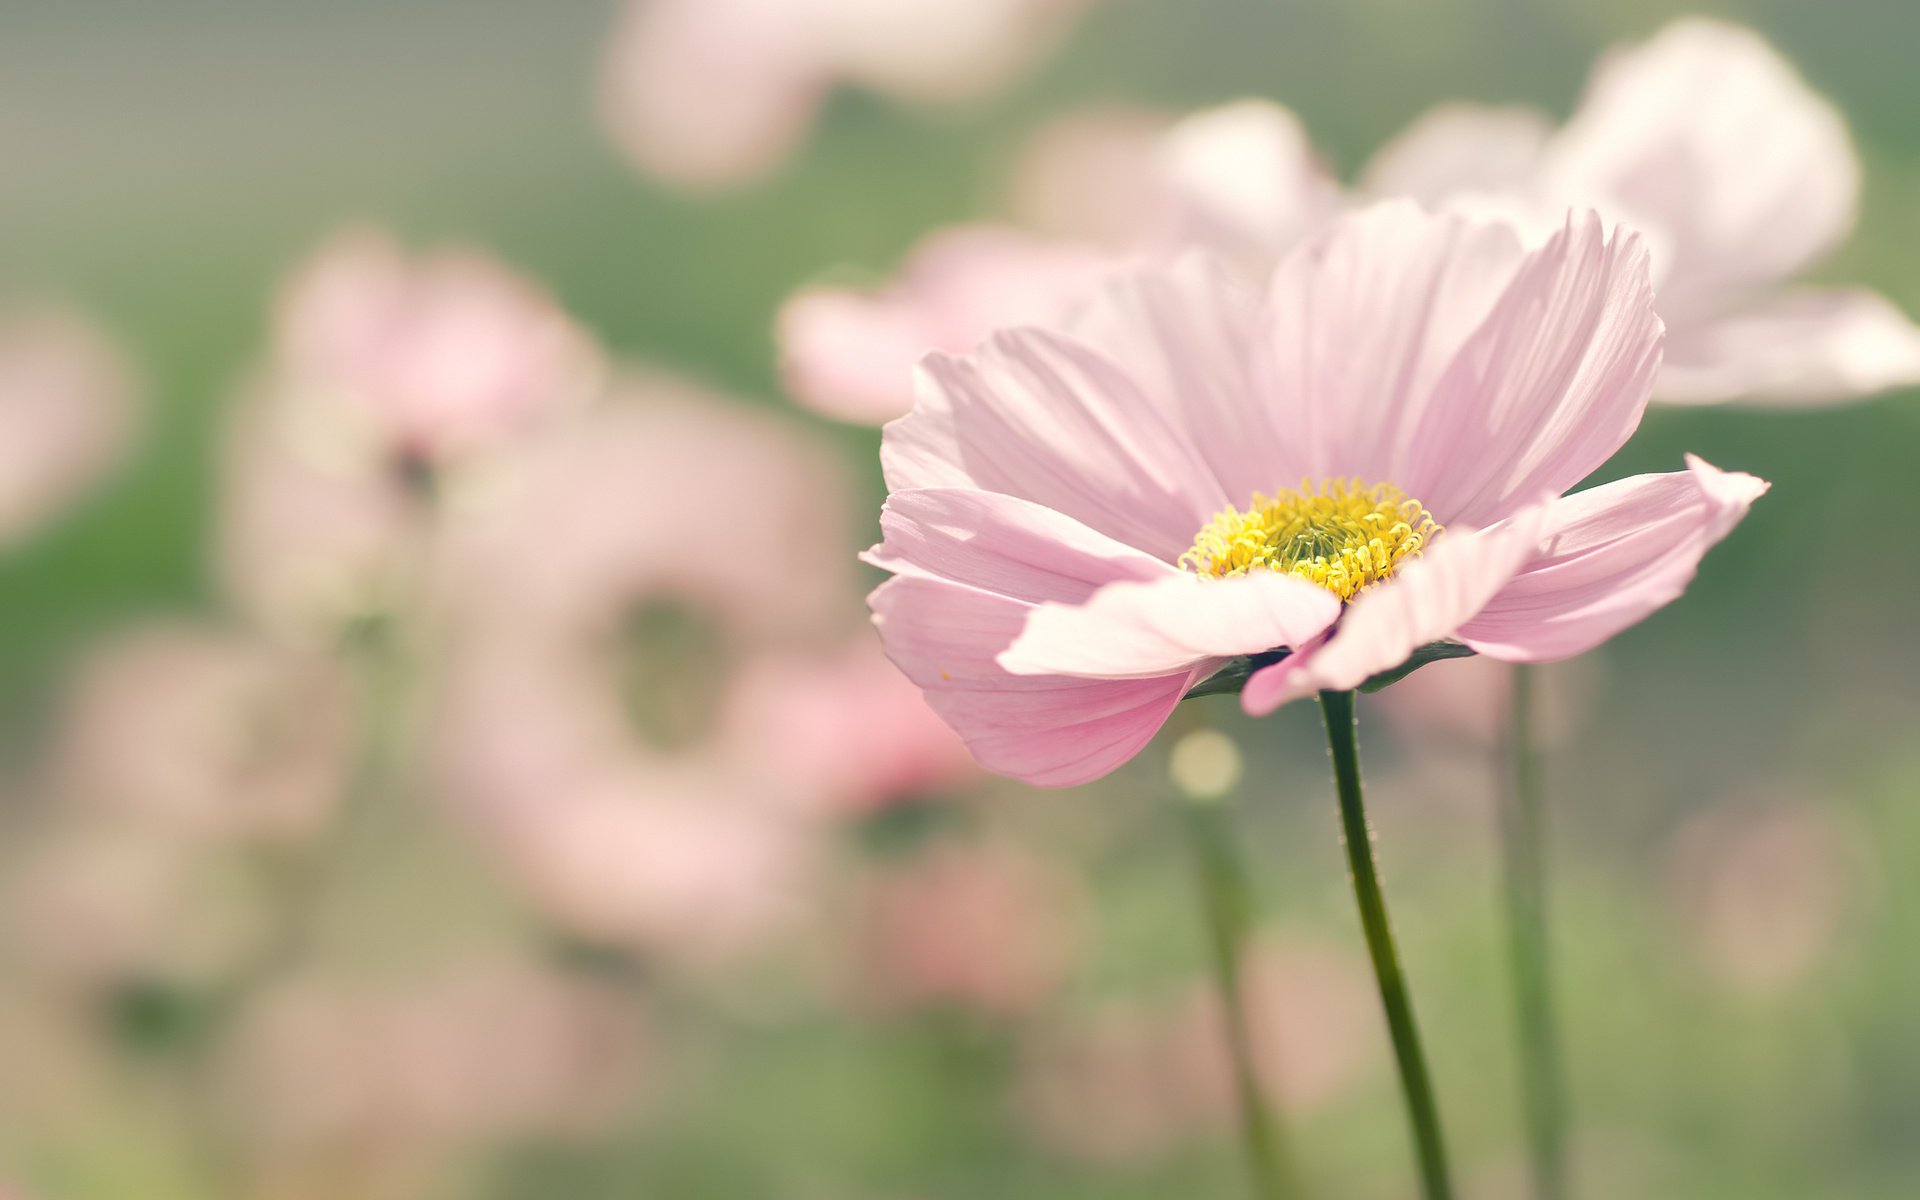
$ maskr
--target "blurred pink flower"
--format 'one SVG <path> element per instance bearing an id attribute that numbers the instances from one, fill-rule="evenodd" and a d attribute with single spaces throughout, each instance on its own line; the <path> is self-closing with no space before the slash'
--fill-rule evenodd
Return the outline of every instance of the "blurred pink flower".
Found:
<path id="1" fill-rule="evenodd" d="M 1673 837 L 1668 856 L 1668 895 L 1681 927 L 1699 952 L 1698 960 L 1732 989 L 1757 994 L 1777 993 L 1808 977 L 1840 949 L 1859 922 L 1871 882 L 1865 853 L 1827 806 L 1764 796 L 1722 803 L 1689 822 Z"/>
<path id="2" fill-rule="evenodd" d="M 328 820 L 346 785 L 356 752 L 351 697 L 336 662 L 229 630 L 181 623 L 149 625 L 120 635 L 92 649 L 70 688 L 57 743 L 53 785 L 62 797 L 98 810 L 191 836 L 280 840 L 311 836 Z"/>
<path id="3" fill-rule="evenodd" d="M 990 330 L 1006 324 L 1051 323 L 1086 297 L 1118 263 L 1096 247 L 1048 241 L 1007 228 L 974 226 L 944 231 L 915 248 L 896 282 L 877 293 L 831 287 L 806 288 L 784 302 L 776 319 L 776 338 L 781 348 L 783 377 L 789 391 L 814 411 L 843 420 L 877 425 L 906 411 L 915 363 L 931 348 L 968 351 Z"/>
<path id="4" fill-rule="evenodd" d="M 1218 995 L 1197 983 L 1173 996 L 1152 1001 L 1111 1001 L 1036 1032 L 1027 1039 L 1015 1086 L 1015 1105 L 1036 1140 L 1070 1157 L 1114 1163 L 1156 1159 L 1200 1136 L 1214 1136 L 1231 1127 L 1237 1112 Z M 1367 966 L 1353 956 L 1296 935 L 1258 943 L 1247 964 L 1244 997 L 1262 1083 L 1274 1101 L 1296 1115 L 1322 1110 L 1346 1097 L 1376 1064 L 1376 1014 Z"/>
<path id="5" fill-rule="evenodd" d="M 1448 105 L 1425 116 L 1381 151 L 1362 178 L 1366 191 L 1504 212 L 1545 233 L 1567 204 L 1596 207 L 1610 219 L 1631 222 L 1647 236 L 1668 342 L 1657 398 L 1692 403 L 1744 400 L 1778 404 L 1827 403 L 1920 383 L 1920 331 L 1884 297 L 1856 288 L 1783 286 L 1842 242 L 1856 216 L 1861 172 L 1842 116 L 1757 34 L 1733 24 L 1687 17 L 1641 45 L 1617 49 L 1598 63 L 1579 109 L 1560 131 L 1531 110 Z"/>
<path id="6" fill-rule="evenodd" d="M 696 960 L 724 960 L 759 944 L 803 915 L 818 834 L 812 785 L 768 751 L 773 742 L 728 717 L 739 664 L 840 632 L 856 591 L 845 551 L 850 509 L 845 472 L 800 429 L 665 376 L 631 382 L 632 396 L 581 414 L 527 455 L 514 479 L 449 537 L 440 581 L 453 644 L 436 752 L 443 789 L 536 904 L 576 933 Z"/>
<path id="7" fill-rule="evenodd" d="M 1058 326 L 1097 292 L 1099 284 L 1137 258 L 1167 255 L 1189 244 L 1202 244 L 1254 275 L 1264 273 L 1275 257 L 1338 212 L 1342 197 L 1292 113 L 1268 102 L 1244 101 L 1201 112 L 1165 127 L 1144 117 L 1124 119 L 1104 115 L 1052 132 L 1024 164 L 1019 190 L 1041 219 L 1078 238 L 1103 238 L 1106 244 L 1052 238 L 986 225 L 935 233 L 912 251 L 895 282 L 876 291 L 811 286 L 788 300 L 775 320 L 786 385 L 799 402 L 827 416 L 877 425 L 910 410 L 915 365 L 928 350 L 968 353 L 995 329 L 1020 325 Z M 1068 225 L 1076 209 L 1085 220 Z"/>
<path id="8" fill-rule="evenodd" d="M 955 1006 L 1002 1018 L 1029 1013 L 1047 1000 L 1065 981 L 1072 963 L 1084 902 L 1069 878 L 1007 845 L 939 842 L 905 860 L 885 864 L 863 892 L 855 924 L 857 1001 L 887 1012 L 929 1006 Z"/>
<path id="9" fill-rule="evenodd" d="M 410 980 L 373 982 L 303 978 L 278 986 L 248 1012 L 223 1065 L 224 1085 L 257 1155 L 267 1161 L 325 1153 L 427 1158 L 489 1139 L 601 1133 L 629 1112 L 644 1084 L 650 1050 L 641 1012 L 606 986 L 504 959 L 433 970 Z"/>
<path id="10" fill-rule="evenodd" d="M 479 253 L 454 250 L 411 259 L 392 240 L 374 231 L 339 235 L 296 272 L 280 297 L 275 369 L 290 389 L 314 394 L 315 402 L 339 408 L 334 418 L 355 427 L 386 453 L 436 463 L 500 445 L 594 393 L 602 368 L 593 342 L 538 288 Z"/>
<path id="11" fill-rule="evenodd" d="M 49 312 L 15 312 L 0 318 L 0 549 L 23 541 L 115 465 L 125 452 L 133 423 L 134 396 L 130 372 L 120 353 L 101 334 L 75 317 Z"/>
<path id="12" fill-rule="evenodd" d="M 1047 51 L 1085 0 L 630 0 L 604 61 L 601 95 L 602 117 L 617 143 L 638 168 L 670 184 L 693 189 L 721 188 L 757 180 L 779 167 L 802 141 L 826 94 L 843 82 L 908 100 L 942 102 L 963 99 L 998 86 Z"/>
<path id="13" fill-rule="evenodd" d="M 796 781 L 825 812 L 857 813 L 928 795 L 972 780 L 979 772 L 963 743 L 927 704 L 923 694 L 886 659 L 876 638 L 859 636 L 827 654 L 762 655 L 742 665 L 728 701 L 727 723 L 743 745 L 754 745 L 784 775 Z"/>
<path id="14" fill-rule="evenodd" d="M 382 234 L 356 233 L 335 238 L 300 269 L 283 290 L 271 360 L 233 413 L 226 445 L 218 565 L 224 587 L 255 620 L 278 632 L 336 636 L 342 622 L 407 603 L 423 587 L 439 526 L 460 514 L 511 470 L 511 460 L 602 390 L 604 371 L 594 344 L 538 289 L 479 255 L 454 250 L 412 260 Z"/>
<path id="15" fill-rule="evenodd" d="M 1250 294 L 1202 258 L 1127 277 L 1085 310 L 1071 337 L 1036 329 L 1002 331 L 971 357 L 928 356 L 914 414 L 887 427 L 881 455 L 891 493 L 869 561 L 895 574 L 870 597 L 888 651 L 989 769 L 1044 786 L 1081 783 L 1111 772 L 1147 742 L 1186 691 L 1234 657 L 1289 647 L 1292 654 L 1250 676 L 1241 703 L 1254 716 L 1323 689 L 1349 690 L 1434 641 L 1451 638 L 1503 661 L 1554 661 L 1592 648 L 1677 597 L 1707 550 L 1734 527 L 1766 484 L 1690 459 L 1687 471 L 1635 477 L 1562 498 L 1637 428 L 1659 360 L 1660 334 L 1639 239 L 1576 213 L 1544 247 L 1524 251 L 1509 228 L 1391 203 L 1345 218 L 1283 260 L 1263 297 Z M 1303 554 L 1280 531 L 1309 517 L 1318 537 Z"/>

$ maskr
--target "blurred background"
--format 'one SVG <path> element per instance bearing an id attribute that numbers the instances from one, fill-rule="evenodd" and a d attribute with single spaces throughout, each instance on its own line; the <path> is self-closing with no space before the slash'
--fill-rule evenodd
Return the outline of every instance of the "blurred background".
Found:
<path id="1" fill-rule="evenodd" d="M 1571 111 L 1595 55 L 1679 15 L 1664 3 L 984 1 L 952 29 L 849 1 L 837 58 L 798 62 L 771 17 L 717 58 L 743 74 L 691 134 L 634 126 L 625 104 L 712 65 L 691 50 L 649 62 L 640 18 L 612 3 L 0 0 L 0 988 L 0 1195 L 10 1200 L 636 1197 L 909 1200 L 1242 1195 L 1243 1183 L 1168 756 L 1178 744 L 1190 786 L 1237 789 L 1263 928 L 1249 986 L 1289 1138 L 1317 1194 L 1361 1199 L 1412 1194 L 1399 1101 L 1338 849 L 1316 713 L 1301 705 L 1254 724 L 1225 697 L 1190 702 L 1144 756 L 1099 785 L 1050 793 L 983 776 L 878 654 L 861 600 L 881 488 L 877 430 L 821 417 L 786 398 L 771 333 L 780 302 L 806 283 L 878 281 L 929 230 L 1045 209 L 1033 138 L 1063 117 L 1117 130 L 1250 95 L 1289 105 L 1343 177 L 1430 104 L 1455 98 Z M 1546 673 L 1557 963 L 1583 1196 L 1900 1198 L 1920 1192 L 1920 632 L 1912 529 L 1913 395 L 1805 412 L 1659 408 L 1605 475 L 1675 469 L 1684 449 L 1776 484 L 1683 600 L 1589 657 Z M 1524 1196 L 1492 807 L 1502 675 L 1470 661 L 1431 667 L 1360 710 L 1386 880 L 1467 1195 Z M 1911 60 L 1920 9 L 1899 0 L 1758 1 L 1710 10 L 1760 29 L 1849 120 L 1866 176 L 1857 231 L 1813 276 L 1863 283 L 1920 310 L 1920 130 Z"/>

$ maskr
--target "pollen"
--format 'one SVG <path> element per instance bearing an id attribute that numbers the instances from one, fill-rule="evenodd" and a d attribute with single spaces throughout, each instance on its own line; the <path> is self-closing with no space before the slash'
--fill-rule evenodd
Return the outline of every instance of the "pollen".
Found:
<path id="1" fill-rule="evenodd" d="M 1282 571 L 1326 588 L 1345 600 L 1389 577 L 1401 562 L 1420 553 L 1441 530 L 1423 505 L 1392 485 L 1335 479 L 1279 491 L 1271 495 L 1255 494 L 1247 509 L 1224 509 L 1196 535 L 1192 547 L 1178 559 L 1180 565 L 1203 576 L 1226 577 L 1258 569 Z"/>

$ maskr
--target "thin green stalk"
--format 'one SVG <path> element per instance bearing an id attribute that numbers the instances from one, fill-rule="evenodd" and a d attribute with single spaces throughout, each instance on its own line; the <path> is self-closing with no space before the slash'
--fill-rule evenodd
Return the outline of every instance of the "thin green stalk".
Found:
<path id="1" fill-rule="evenodd" d="M 1342 823 L 1343 836 L 1359 912 L 1387 1020 L 1416 1149 L 1425 1200 L 1451 1200 L 1452 1194 L 1437 1109 L 1402 968 L 1399 961 L 1373 855 L 1371 834 L 1364 808 L 1358 754 L 1353 691 L 1320 693 Z"/>
<path id="2" fill-rule="evenodd" d="M 1227 1046 L 1233 1068 L 1242 1132 L 1253 1194 L 1260 1200 L 1292 1200 L 1304 1194 L 1257 1069 L 1254 1042 L 1243 989 L 1243 956 L 1252 924 L 1251 889 L 1236 844 L 1225 800 L 1192 799 L 1183 805 L 1183 823 L 1194 858 L 1198 890 L 1209 939 Z"/>
<path id="3" fill-rule="evenodd" d="M 1539 764 L 1534 742 L 1534 672 L 1526 664 L 1513 667 L 1506 749 L 1511 764 L 1501 795 L 1500 815 L 1504 884 L 1521 1074 L 1521 1093 L 1536 1200 L 1564 1200 L 1569 1186 L 1565 1139 L 1567 1108 L 1564 1077 L 1552 1000 L 1549 967 L 1545 853 L 1545 816 L 1542 803 Z"/>

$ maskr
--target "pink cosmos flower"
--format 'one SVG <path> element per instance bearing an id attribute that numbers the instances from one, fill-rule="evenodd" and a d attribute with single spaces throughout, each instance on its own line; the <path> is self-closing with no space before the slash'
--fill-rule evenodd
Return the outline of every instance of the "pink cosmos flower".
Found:
<path id="1" fill-rule="evenodd" d="M 412 260 L 385 235 L 362 231 L 339 235 L 298 271 L 280 298 L 275 367 L 286 387 L 334 408 L 334 420 L 350 426 L 385 450 L 435 463 L 495 446 L 593 393 L 602 369 L 592 341 L 538 288 L 478 253 L 446 250 Z"/>
<path id="2" fill-rule="evenodd" d="M 1237 658 L 1252 656 L 1241 702 L 1255 716 L 1320 690 L 1350 690 L 1443 640 L 1507 661 L 1549 661 L 1590 649 L 1678 596 L 1708 547 L 1728 533 L 1767 484 L 1690 459 L 1687 471 L 1634 477 L 1562 497 L 1609 458 L 1638 426 L 1659 364 L 1661 332 L 1640 239 L 1577 213 L 1544 245 L 1528 251 L 1509 227 L 1392 203 L 1345 218 L 1283 259 L 1263 293 L 1247 290 L 1202 257 L 1116 281 L 1065 335 L 1035 328 L 1001 331 L 971 356 L 928 355 L 913 414 L 888 426 L 881 455 L 891 493 L 869 561 L 896 575 L 869 598 L 887 650 L 988 768 L 1035 783 L 1062 786 L 1103 776 L 1137 752 L 1187 691 Z"/>
<path id="3" fill-rule="evenodd" d="M 1656 398 L 1692 404 L 1742 399 L 1782 405 L 1834 402 L 1920 382 L 1920 331 L 1883 296 L 1857 288 L 1783 286 L 1842 242 L 1856 216 L 1861 172 L 1842 115 L 1755 32 L 1730 24 L 1691 17 L 1674 23 L 1643 45 L 1616 49 L 1597 65 L 1579 109 L 1557 133 L 1545 116 L 1530 110 L 1449 105 L 1429 113 L 1381 151 L 1362 177 L 1363 189 L 1376 195 L 1409 195 L 1431 203 L 1500 210 L 1545 230 L 1568 204 L 1591 207 L 1643 230 L 1651 253 L 1660 310 L 1670 332 Z"/>
<path id="4" fill-rule="evenodd" d="M 741 664 L 833 637 L 856 590 L 846 549 L 851 508 L 844 471 L 795 424 L 674 378 L 635 375 L 618 398 L 576 415 L 530 451 L 490 503 L 448 533 L 439 572 L 451 659 L 438 715 L 437 775 L 450 804 L 541 912 L 578 935 L 661 952 L 697 966 L 725 963 L 768 942 L 807 913 L 820 839 L 820 781 L 789 767 L 783 738 L 770 736 L 735 704 Z"/>
<path id="5" fill-rule="evenodd" d="M 130 373 L 119 352 L 102 335 L 74 317 L 48 312 L 8 314 L 0 323 L 0 548 L 24 540 L 114 465 L 124 453 L 132 426 L 133 400 Z"/>
<path id="6" fill-rule="evenodd" d="M 943 102 L 964 99 L 998 86 L 1046 52 L 1086 0 L 632 0 L 608 49 L 600 95 L 603 118 L 615 140 L 637 167 L 670 184 L 699 190 L 750 183 L 779 167 L 801 142 L 826 96 L 843 81 L 911 101 Z"/>

